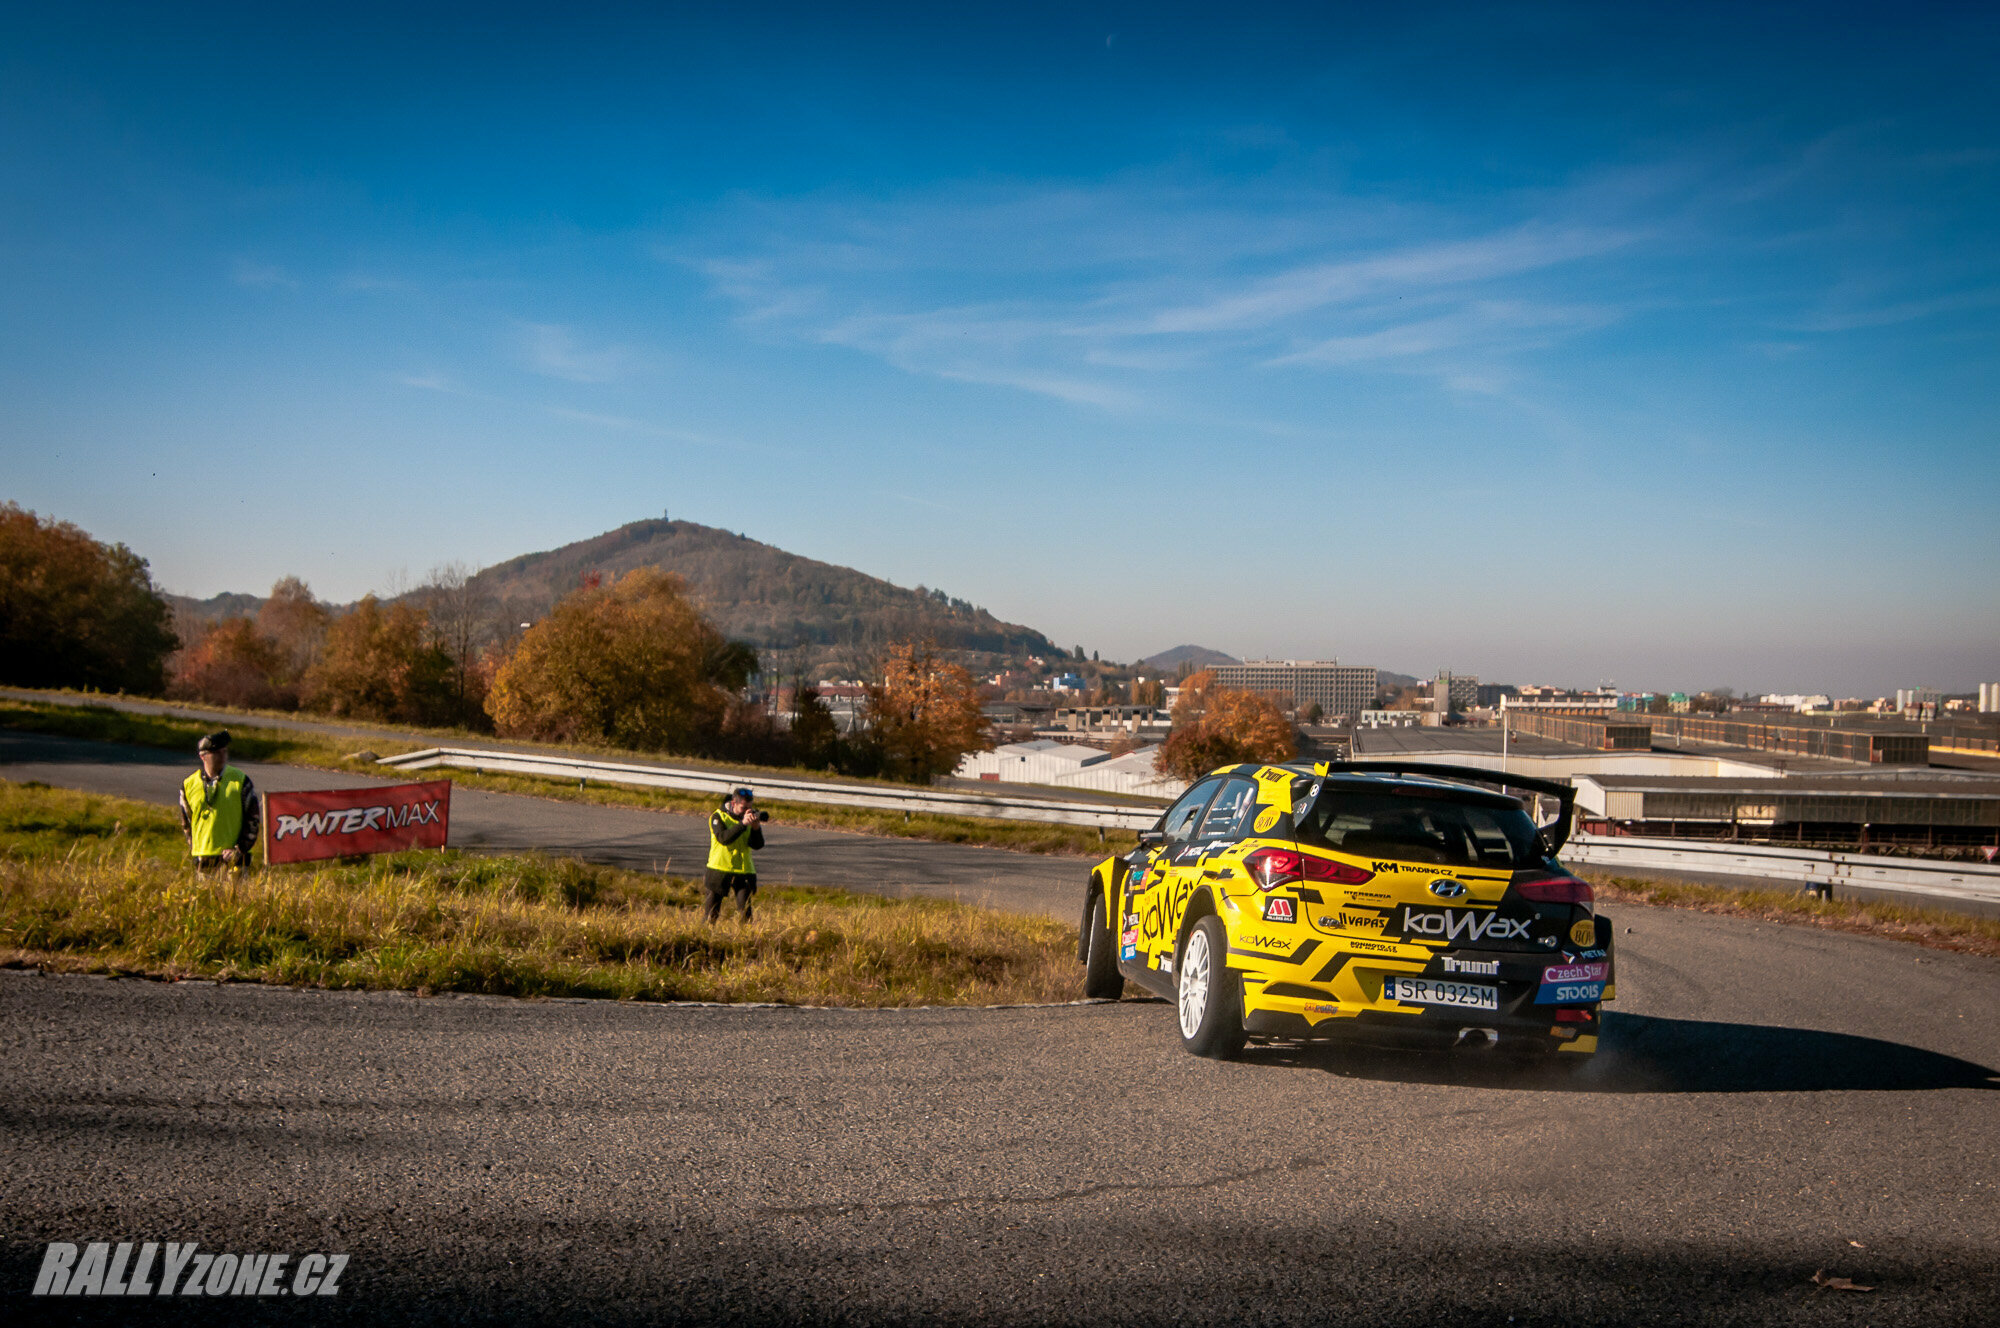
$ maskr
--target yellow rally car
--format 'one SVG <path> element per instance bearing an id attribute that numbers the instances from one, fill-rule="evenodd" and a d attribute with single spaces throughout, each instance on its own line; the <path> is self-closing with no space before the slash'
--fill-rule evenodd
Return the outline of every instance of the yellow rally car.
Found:
<path id="1" fill-rule="evenodd" d="M 1348 1038 L 1394 1045 L 1479 1046 L 1581 1064 L 1596 1050 L 1600 1001 L 1613 999 L 1613 927 L 1593 910 L 1593 891 L 1556 860 L 1570 823 L 1575 791 L 1566 784 L 1512 777 L 1481 770 L 1388 762 L 1227 766 L 1198 782 L 1164 814 L 1132 853 L 1096 865 L 1086 894 L 1079 951 L 1090 997 L 1117 999 L 1128 979 L 1175 1003 L 1183 1045 L 1199 1056 L 1230 1057 L 1250 1039 Z M 1539 826 L 1528 808 L 1555 803 L 1554 819 Z"/>

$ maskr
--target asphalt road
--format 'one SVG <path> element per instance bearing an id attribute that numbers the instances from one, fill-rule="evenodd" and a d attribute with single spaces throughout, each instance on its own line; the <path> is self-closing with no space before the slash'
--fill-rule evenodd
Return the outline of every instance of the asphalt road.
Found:
<path id="1" fill-rule="evenodd" d="M 766 828 L 768 848 L 758 854 L 760 882 L 838 886 L 877 893 L 948 898 L 1076 921 L 1089 868 L 1086 860 L 786 826 L 776 820 Z M 569 802 L 457 788 L 452 797 L 450 841 L 453 846 L 482 850 L 538 850 L 638 869 L 696 875 L 705 863 L 708 841 L 703 818 L 670 812 Z M 192 758 L 158 749 L 0 730 L 0 779 L 32 780 L 174 806 L 180 782 L 195 768 Z M 394 782 L 286 765 L 240 762 L 261 791 L 295 791 Z M 417 779 L 444 772 L 419 772 Z"/>
<path id="2" fill-rule="evenodd" d="M 526 1323 L 1613 1324 L 1989 1325 L 2000 1318 L 1999 964 L 1882 941 L 1680 912 L 1633 909 L 1622 917 L 1620 1000 L 1599 1061 L 1576 1080 L 1551 1080 L 1481 1059 L 1262 1048 L 1229 1065 L 1184 1056 L 1163 1003 L 996 1010 L 828 1011 L 432 998 L 0 973 L 0 1311 L 10 1322 L 327 1320 Z M 331 1301 L 28 1301 L 43 1241 L 197 1240 L 206 1251 L 345 1252 L 353 1261 Z M 1818 1289 L 1817 1270 L 1878 1288 L 1863 1294 Z"/>

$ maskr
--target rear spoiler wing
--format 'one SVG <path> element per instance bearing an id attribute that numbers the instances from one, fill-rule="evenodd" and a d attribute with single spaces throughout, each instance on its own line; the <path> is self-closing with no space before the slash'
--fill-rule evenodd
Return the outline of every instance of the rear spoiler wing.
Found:
<path id="1" fill-rule="evenodd" d="M 1517 776 L 1486 769 L 1420 762 L 1374 761 L 1316 762 L 1312 768 L 1316 775 L 1330 775 L 1350 772 L 1412 774 L 1497 786 L 1504 791 L 1519 788 L 1556 798 L 1561 806 L 1554 822 L 1540 828 L 1552 855 L 1560 851 L 1569 837 L 1577 790 L 1567 782 Z"/>

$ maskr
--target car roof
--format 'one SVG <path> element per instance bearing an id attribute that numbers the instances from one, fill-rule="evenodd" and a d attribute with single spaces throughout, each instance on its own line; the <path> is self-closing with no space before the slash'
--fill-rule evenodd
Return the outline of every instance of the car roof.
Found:
<path id="1" fill-rule="evenodd" d="M 1320 781 L 1324 788 L 1336 788 L 1340 791 L 1450 798 L 1454 800 L 1498 806 L 1521 807 L 1520 800 L 1495 790 L 1459 780 L 1418 773 L 1343 769 L 1338 763 L 1314 763 L 1292 762 L 1275 765 L 1243 764 L 1219 768 L 1212 775 L 1247 775 L 1268 783 L 1281 772 L 1294 778 Z"/>

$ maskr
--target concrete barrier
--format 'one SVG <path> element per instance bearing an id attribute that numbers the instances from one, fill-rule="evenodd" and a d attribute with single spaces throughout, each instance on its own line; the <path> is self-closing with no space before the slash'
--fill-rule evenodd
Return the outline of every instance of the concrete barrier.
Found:
<path id="1" fill-rule="evenodd" d="M 764 777 L 755 778 L 701 770 L 586 760 L 490 749 L 433 748 L 380 759 L 379 764 L 401 770 L 445 767 L 711 794 L 720 797 L 739 784 L 750 784 L 761 797 L 773 800 L 1130 830 L 1152 827 L 1163 810 L 1027 798 L 1001 798 L 938 790 L 906 789 Z"/>

